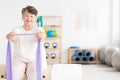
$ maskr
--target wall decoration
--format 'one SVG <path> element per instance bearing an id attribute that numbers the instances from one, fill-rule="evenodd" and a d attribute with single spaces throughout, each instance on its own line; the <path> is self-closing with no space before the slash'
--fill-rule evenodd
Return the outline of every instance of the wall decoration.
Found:
<path id="1" fill-rule="evenodd" d="M 75 29 L 78 30 L 83 29 L 88 30 L 93 29 L 97 29 L 98 24 L 97 26 L 98 21 L 98 17 L 96 12 L 95 11 L 85 10 L 86 11 L 82 11 L 76 12 L 75 19 Z"/>

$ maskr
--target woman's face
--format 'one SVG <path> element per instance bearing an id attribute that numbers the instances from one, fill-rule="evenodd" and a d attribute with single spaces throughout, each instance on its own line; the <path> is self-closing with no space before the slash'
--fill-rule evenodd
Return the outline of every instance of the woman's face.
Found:
<path id="1" fill-rule="evenodd" d="M 23 18 L 24 25 L 33 26 L 36 20 L 36 16 L 35 15 L 30 13 L 27 11 L 25 11 L 22 15 L 22 20 Z"/>

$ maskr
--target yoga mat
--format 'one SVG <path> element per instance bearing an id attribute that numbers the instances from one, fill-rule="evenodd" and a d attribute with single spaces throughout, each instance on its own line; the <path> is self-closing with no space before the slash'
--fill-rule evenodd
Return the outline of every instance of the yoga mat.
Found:
<path id="1" fill-rule="evenodd" d="M 83 54 L 83 51 L 81 50 L 75 50 L 75 55 L 80 56 L 84 55 Z"/>
<path id="2" fill-rule="evenodd" d="M 12 69 L 12 55 L 11 46 L 11 42 L 12 41 L 8 40 L 7 49 L 6 58 L 6 62 L 7 76 L 7 80 L 13 80 Z M 41 47 L 41 43 L 39 38 L 38 40 L 38 43 L 36 51 L 36 70 L 37 76 L 37 80 L 42 80 L 42 76 L 41 69 L 42 65 L 41 67 L 41 49 L 40 51 Z M 20 36 L 33 35 L 35 35 L 35 33 L 31 34 L 16 34 L 14 35 Z"/>
<path id="3" fill-rule="evenodd" d="M 72 58 L 73 61 L 79 62 L 80 60 L 80 56 L 76 55 L 73 55 Z"/>

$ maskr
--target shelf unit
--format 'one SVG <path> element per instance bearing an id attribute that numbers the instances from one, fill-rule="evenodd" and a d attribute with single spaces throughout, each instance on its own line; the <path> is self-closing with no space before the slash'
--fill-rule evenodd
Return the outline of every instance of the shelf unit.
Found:
<path id="1" fill-rule="evenodd" d="M 80 64 L 78 63 L 82 64 L 80 63 L 84 64 L 91 63 L 96 63 L 94 64 L 98 63 L 98 49 L 96 48 L 69 48 L 68 51 L 68 63 L 71 64 Z M 73 55 L 75 55 L 75 51 L 78 51 L 76 50 L 81 51 L 85 50 L 92 51 L 93 51 L 94 56 L 92 57 L 95 58 L 91 61 L 80 61 L 82 60 L 78 61 L 74 61 L 72 58 Z"/>
<path id="2" fill-rule="evenodd" d="M 42 16 L 42 21 L 43 27 L 45 31 L 47 36 L 45 42 L 44 41 L 44 46 L 46 51 L 46 55 L 47 63 L 50 64 L 58 64 L 62 63 L 62 16 Z"/>

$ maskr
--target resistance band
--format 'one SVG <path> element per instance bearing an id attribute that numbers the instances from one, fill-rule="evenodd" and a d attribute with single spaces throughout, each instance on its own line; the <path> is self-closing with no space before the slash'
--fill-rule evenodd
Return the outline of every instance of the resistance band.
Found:
<path id="1" fill-rule="evenodd" d="M 7 76 L 7 80 L 13 80 L 12 69 L 12 55 L 11 46 L 11 42 L 12 41 L 8 40 L 7 49 L 6 58 L 6 62 Z M 38 39 L 38 43 L 36 51 L 36 70 L 37 76 L 37 80 L 42 80 L 42 73 L 41 66 L 42 68 L 41 63 L 41 59 L 42 61 L 41 56 L 41 44 L 40 39 Z M 34 34 L 16 34 L 15 35 L 21 36 L 32 35 L 36 35 Z"/>

